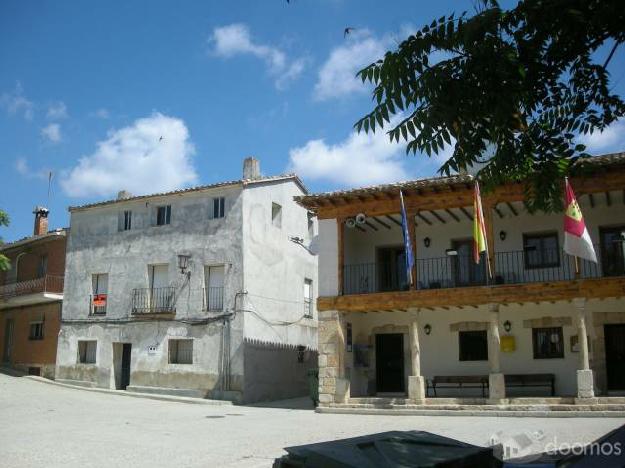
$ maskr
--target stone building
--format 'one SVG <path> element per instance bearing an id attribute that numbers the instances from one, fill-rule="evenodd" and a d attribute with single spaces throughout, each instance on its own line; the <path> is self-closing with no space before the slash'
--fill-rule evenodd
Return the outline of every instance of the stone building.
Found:
<path id="1" fill-rule="evenodd" d="M 482 196 L 492 274 L 488 276 L 485 258 L 477 265 L 472 257 L 473 177 L 469 175 L 442 177 L 297 197 L 299 204 L 316 213 L 319 221 L 319 387 L 321 406 L 410 405 L 464 403 L 524 405 L 522 397 L 540 397 L 542 403 L 574 404 L 615 402 L 597 398 L 625 393 L 625 243 L 625 153 L 591 158 L 589 176 L 571 180 L 597 253 L 598 263 L 580 260 L 576 271 L 575 259 L 563 253 L 563 214 L 528 213 L 524 205 L 522 184 L 503 186 Z M 400 213 L 400 189 L 406 202 L 408 229 L 415 260 L 412 284 L 408 281 Z"/>
<path id="2" fill-rule="evenodd" d="M 122 191 L 117 199 L 70 208 L 71 228 L 68 242 L 65 298 L 57 360 L 57 379 L 88 386 L 226 399 L 243 402 L 292 397 L 307 394 L 306 370 L 316 364 L 316 316 L 317 260 L 305 247 L 315 233 L 316 225 L 308 211 L 295 203 L 293 197 L 307 192 L 297 175 L 261 177 L 258 161 L 250 157 L 244 161 L 243 179 L 165 193 L 134 197 Z"/>
<path id="3" fill-rule="evenodd" d="M 31 374 L 44 376 L 50 378 L 54 378 L 58 334 L 60 326 L 61 307 L 63 298 L 63 285 L 65 261 L 66 229 L 48 231 L 48 209 L 38 206 L 34 211 L 35 217 L 34 231 L 32 236 L 11 243 L 0 245 L 0 252 L 10 260 L 11 266 L 8 271 L 0 271 L 0 365 Z"/>

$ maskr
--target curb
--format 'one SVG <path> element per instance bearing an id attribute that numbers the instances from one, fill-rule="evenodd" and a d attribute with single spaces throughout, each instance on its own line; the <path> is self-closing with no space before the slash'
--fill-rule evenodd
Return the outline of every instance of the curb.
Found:
<path id="1" fill-rule="evenodd" d="M 625 411 L 606 411 L 598 410 L 594 411 L 572 410 L 568 411 L 540 410 L 536 411 L 524 410 L 478 410 L 456 409 L 452 410 L 436 409 L 410 409 L 348 408 L 317 407 L 314 412 L 325 414 L 379 415 L 394 416 L 461 416 L 502 417 L 525 417 L 548 418 L 625 418 Z"/>
<path id="2" fill-rule="evenodd" d="M 94 388 L 57 382 L 38 376 L 31 376 L 27 375 L 22 377 L 34 381 L 51 385 L 73 389 L 119 396 L 148 399 L 160 401 L 176 402 L 180 403 L 205 405 L 212 406 L 233 406 L 232 402 L 224 400 L 214 400 L 190 397 L 185 397 L 157 394 L 148 393 L 130 392 L 100 388 Z"/>

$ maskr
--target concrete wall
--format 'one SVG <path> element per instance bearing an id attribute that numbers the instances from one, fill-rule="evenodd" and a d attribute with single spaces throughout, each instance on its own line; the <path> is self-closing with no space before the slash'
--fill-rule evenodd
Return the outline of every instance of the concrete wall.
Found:
<path id="1" fill-rule="evenodd" d="M 513 335 L 517 348 L 511 352 L 501 352 L 501 369 L 504 374 L 552 373 L 556 375 L 556 394 L 564 396 L 576 395 L 576 371 L 578 367 L 579 353 L 571 351 L 570 338 L 577 335 L 575 320 L 576 311 L 571 303 L 563 301 L 556 303 L 500 305 L 500 336 Z M 489 322 L 488 309 L 483 306 L 478 308 L 420 310 L 419 315 L 419 336 L 421 351 L 421 372 L 428 380 L 437 375 L 477 375 L 489 373 L 488 361 L 460 361 L 458 332 L 449 330 L 451 324 L 462 322 Z M 405 378 L 410 374 L 410 357 L 407 332 L 410 321 L 410 314 L 399 312 L 346 313 L 345 322 L 352 322 L 353 344 L 370 345 L 370 368 L 354 367 L 354 352 L 346 352 L 347 375 L 351 375 L 351 396 L 365 396 L 375 391 L 375 333 L 405 333 Z M 564 358 L 552 359 L 533 359 L 532 329 L 524 326 L 524 320 L 568 317 L 571 324 L 563 326 Z M 603 336 L 598 328 L 593 326 L 593 316 L 597 313 L 607 314 L 606 323 L 621 323 L 617 321 L 610 321 L 610 314 L 625 312 L 625 299 L 607 299 L 602 301 L 592 300 L 587 302 L 588 331 L 592 345 L 590 351 L 592 369 L 604 369 L 596 377 L 599 391 L 605 391 L 605 357 L 596 352 L 602 345 Z M 548 389 L 517 388 L 508 390 L 509 395 L 548 395 Z M 480 396 L 479 390 L 464 389 L 460 391 L 439 392 L 439 396 Z M 509 320 L 512 326 L 509 334 L 504 331 L 503 324 Z M 431 335 L 426 335 L 423 329 L 426 324 L 431 325 Z"/>
<path id="2" fill-rule="evenodd" d="M 292 198 L 303 193 L 300 187 L 292 181 L 277 183 L 264 183 L 247 186 L 243 194 L 243 221 L 244 285 L 246 292 L 242 302 L 245 327 L 244 334 L 248 342 L 257 343 L 259 347 L 246 344 L 245 361 L 245 392 L 247 401 L 266 399 L 274 391 L 274 397 L 291 397 L 306 394 L 305 367 L 296 362 L 296 347 L 301 346 L 314 351 L 317 347 L 317 324 L 316 301 L 318 287 L 317 268 L 317 258 L 301 246 L 290 241 L 288 237 L 301 237 L 307 246 L 312 240 L 308 230 L 307 210 L 296 204 Z M 313 288 L 312 318 L 305 317 L 304 288 L 304 279 L 311 279 Z M 272 224 L 272 202 L 281 205 L 282 210 L 280 227 Z"/>
<path id="3" fill-rule="evenodd" d="M 8 365 L 21 371 L 27 372 L 29 367 L 39 367 L 42 375 L 48 378 L 54 378 L 57 347 L 57 339 L 60 327 L 61 305 L 60 301 L 51 303 L 0 310 L 0 358 L 2 365 Z M 8 362 L 3 362 L 5 346 L 5 330 L 8 320 L 13 320 L 13 343 L 11 357 Z M 30 324 L 36 321 L 43 321 L 43 340 L 29 340 Z"/>
<path id="4" fill-rule="evenodd" d="M 122 354 L 113 352 L 119 343 L 132 343 L 130 385 L 134 387 L 157 387 L 169 389 L 198 390 L 198 396 L 211 396 L 213 391 L 222 389 L 223 375 L 222 360 L 224 343 L 222 322 L 206 325 L 192 326 L 170 321 L 166 322 L 155 321 L 151 323 L 99 324 L 65 324 L 59 339 L 59 350 L 64 349 L 57 364 L 57 379 L 79 381 L 84 384 L 107 388 L 116 388 L 119 384 L 120 362 L 113 357 L 120 359 Z M 188 338 L 193 339 L 193 364 L 170 364 L 168 358 L 169 339 Z M 82 340 L 97 340 L 96 364 L 81 364 L 78 359 L 78 343 Z M 230 378 L 230 390 L 242 392 L 242 365 L 240 361 L 233 366 Z M 241 340 L 235 340 L 232 351 L 233 355 L 242 357 Z M 154 347 L 153 351 L 147 349 Z"/>
<path id="5" fill-rule="evenodd" d="M 168 264 L 170 285 L 176 289 L 175 320 L 201 319 L 222 314 L 204 311 L 204 266 L 224 264 L 224 313 L 233 312 L 236 293 L 242 289 L 242 203 L 241 188 L 237 186 L 163 197 L 156 199 L 121 202 L 116 204 L 72 212 L 68 245 L 63 314 L 64 323 L 57 361 L 60 379 L 92 380 L 99 386 L 112 387 L 111 371 L 114 342 L 133 343 L 131 385 L 164 386 L 187 385 L 191 388 L 211 389 L 218 378 L 217 366 L 221 355 L 221 323 L 201 326 L 169 321 L 136 322 L 137 317 L 131 314 L 131 297 L 133 288 L 149 288 L 148 264 Z M 243 317 L 237 317 L 230 324 L 230 372 L 234 386 L 241 384 L 243 371 Z M 167 339 L 174 336 L 194 336 L 194 352 L 198 357 L 196 365 L 167 365 Z M 91 278 L 94 273 L 108 273 L 108 292 L 106 317 L 88 318 L 92 287 Z M 98 362 L 95 367 L 77 364 L 77 340 L 92 336 L 101 341 L 98 346 Z M 152 226 L 157 205 L 171 204 L 171 225 Z M 212 219 L 212 197 L 225 197 L 225 218 Z M 119 232 L 119 218 L 125 210 L 132 210 L 132 230 Z M 178 272 L 177 254 L 191 254 L 188 277 Z M 156 344 L 156 354 L 149 354 L 148 347 Z M 114 321 L 133 322 L 118 325 Z M 80 322 L 92 321 L 93 325 Z"/>

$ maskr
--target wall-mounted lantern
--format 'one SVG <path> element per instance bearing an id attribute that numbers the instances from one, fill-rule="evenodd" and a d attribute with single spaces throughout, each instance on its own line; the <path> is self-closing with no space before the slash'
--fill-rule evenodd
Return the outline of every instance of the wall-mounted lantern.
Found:
<path id="1" fill-rule="evenodd" d="M 426 335 L 430 335 L 431 333 L 432 328 L 430 324 L 429 323 L 424 326 L 424 331 Z"/>
<path id="2" fill-rule="evenodd" d="M 185 274 L 187 271 L 189 263 L 189 260 L 191 256 L 186 254 L 179 254 L 178 257 L 178 267 L 180 270 L 181 274 Z"/>
<path id="3" fill-rule="evenodd" d="M 510 321 L 508 320 L 506 320 L 503 325 L 504 329 L 506 332 L 510 332 L 512 325 Z"/>
<path id="4" fill-rule="evenodd" d="M 501 230 L 499 234 L 500 239 L 501 241 L 505 241 L 507 235 L 506 231 L 502 230 Z"/>
<path id="5" fill-rule="evenodd" d="M 428 249 L 431 243 L 431 239 L 429 237 L 425 237 L 423 240 L 424 246 Z"/>

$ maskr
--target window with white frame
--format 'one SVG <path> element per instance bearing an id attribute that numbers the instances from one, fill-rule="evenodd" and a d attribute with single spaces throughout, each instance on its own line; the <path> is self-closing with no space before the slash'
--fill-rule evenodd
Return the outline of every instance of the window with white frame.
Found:
<path id="1" fill-rule="evenodd" d="M 78 342 L 78 362 L 84 364 L 92 364 L 96 363 L 97 340 L 82 340 Z"/>
<path id="2" fill-rule="evenodd" d="M 156 207 L 156 225 L 158 226 L 169 225 L 171 222 L 171 205 L 165 205 Z"/>
<path id="3" fill-rule="evenodd" d="M 108 274 L 105 273 L 92 274 L 92 314 L 105 314 L 108 296 Z"/>
<path id="4" fill-rule="evenodd" d="M 282 207 L 279 203 L 272 202 L 272 225 L 276 227 L 280 228 L 282 224 Z"/>
<path id="5" fill-rule="evenodd" d="M 304 316 L 307 317 L 312 318 L 313 314 L 313 283 L 311 279 L 306 278 L 304 281 Z"/>
<path id="6" fill-rule="evenodd" d="M 307 229 L 309 238 L 312 239 L 314 236 L 314 213 L 313 213 L 309 211 L 307 213 Z"/>
<path id="7" fill-rule="evenodd" d="M 212 218 L 214 219 L 223 218 L 225 215 L 225 198 L 223 197 L 216 197 L 214 198 L 213 199 L 213 203 Z"/>
<path id="8" fill-rule="evenodd" d="M 169 364 L 193 364 L 193 339 L 168 339 L 169 347 Z"/>
<path id="9" fill-rule="evenodd" d="M 225 270 L 224 265 L 213 265 L 209 266 L 205 266 L 205 309 L 208 311 L 219 311 L 223 310 L 224 283 L 225 277 Z"/>

